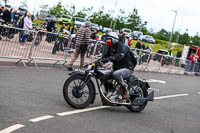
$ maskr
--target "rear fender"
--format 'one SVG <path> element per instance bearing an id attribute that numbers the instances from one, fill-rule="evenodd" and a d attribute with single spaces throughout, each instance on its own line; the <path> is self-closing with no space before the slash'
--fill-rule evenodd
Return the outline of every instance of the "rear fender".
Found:
<path id="1" fill-rule="evenodd" d="M 129 83 L 134 82 L 134 81 L 141 82 L 144 86 L 143 87 L 147 89 L 151 87 L 150 86 L 149 83 L 142 79 L 140 79 L 136 77 L 133 75 L 132 75 L 129 81 Z"/>
<path id="2" fill-rule="evenodd" d="M 86 74 L 83 72 L 78 71 L 74 71 L 68 74 L 72 76 L 80 75 L 86 77 Z M 92 101 L 91 104 L 93 104 L 96 98 L 96 91 L 94 83 L 91 79 L 87 82 L 91 83 L 92 86 L 94 90 L 94 94 L 95 92 L 94 97 Z"/>

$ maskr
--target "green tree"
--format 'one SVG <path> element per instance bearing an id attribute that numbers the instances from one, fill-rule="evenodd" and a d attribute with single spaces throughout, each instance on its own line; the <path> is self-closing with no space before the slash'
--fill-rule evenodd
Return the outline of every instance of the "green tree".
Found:
<path id="1" fill-rule="evenodd" d="M 111 16 L 109 12 L 107 13 L 105 13 L 105 8 L 103 7 L 101 7 L 99 11 L 95 12 L 89 17 L 90 21 L 99 25 L 102 25 L 104 27 L 109 27 L 110 25 L 111 20 L 112 20 Z"/>
<path id="2" fill-rule="evenodd" d="M 200 38 L 198 34 L 198 31 L 197 34 L 191 38 L 192 45 L 200 46 Z"/>
<path id="3" fill-rule="evenodd" d="M 157 39 L 168 41 L 169 41 L 170 36 L 170 32 L 166 31 L 165 29 L 161 29 L 160 31 L 156 33 L 154 37 Z"/>
<path id="4" fill-rule="evenodd" d="M 131 13 L 129 13 L 127 21 L 128 23 L 128 28 L 130 28 L 132 30 L 139 30 L 140 29 L 140 25 L 142 22 L 141 18 L 138 14 L 138 11 L 135 7 Z"/>
<path id="5" fill-rule="evenodd" d="M 57 5 L 56 5 L 49 10 L 49 13 L 53 15 L 58 18 L 61 17 L 65 10 L 64 11 L 64 7 L 63 7 L 61 2 L 58 2 Z"/>
<path id="6" fill-rule="evenodd" d="M 21 0 L 21 7 L 24 8 L 28 8 L 28 1 L 27 0 L 23 0 L 22 2 Z"/>
<path id="7" fill-rule="evenodd" d="M 186 31 L 184 34 L 180 35 L 179 43 L 182 44 L 187 44 L 187 46 L 190 42 L 190 37 Z"/>
<path id="8" fill-rule="evenodd" d="M 126 13 L 124 10 L 120 9 L 119 13 L 116 18 L 114 22 L 115 29 L 119 29 L 119 30 L 124 27 L 125 29 L 127 27 L 126 22 L 127 16 L 125 15 Z"/>

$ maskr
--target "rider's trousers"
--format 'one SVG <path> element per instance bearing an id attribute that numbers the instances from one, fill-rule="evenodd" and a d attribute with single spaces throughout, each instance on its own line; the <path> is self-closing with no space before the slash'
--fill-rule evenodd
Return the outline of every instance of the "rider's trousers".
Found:
<path id="1" fill-rule="evenodd" d="M 130 77 L 132 75 L 133 71 L 129 69 L 125 68 L 121 69 L 120 69 L 113 72 L 113 79 L 115 79 L 121 86 L 125 86 L 124 78 L 125 79 L 126 79 Z"/>

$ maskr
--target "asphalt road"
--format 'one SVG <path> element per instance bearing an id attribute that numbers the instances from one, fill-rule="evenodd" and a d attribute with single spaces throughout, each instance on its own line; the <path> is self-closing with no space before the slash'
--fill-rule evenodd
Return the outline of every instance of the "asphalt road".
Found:
<path id="1" fill-rule="evenodd" d="M 10 132 L 13 131 L 16 133 L 200 133 L 200 92 L 200 77 L 179 75 L 174 75 L 136 72 L 136 75 L 141 78 L 161 80 L 166 82 L 165 84 L 159 83 L 150 83 L 151 87 L 155 89 L 155 93 L 157 100 L 151 103 L 149 103 L 144 111 L 140 113 L 135 113 L 129 112 L 125 107 L 113 107 L 98 109 L 97 108 L 102 105 L 99 98 L 96 99 L 95 103 L 88 108 L 93 110 L 75 113 L 74 109 L 68 106 L 66 102 L 64 101 L 62 93 L 62 88 L 67 76 L 67 72 L 66 70 L 46 68 L 40 69 L 13 67 L 0 67 L 0 133 Z M 68 115 L 60 116 L 57 113 L 68 112 Z M 43 117 L 45 120 L 34 119 L 34 118 Z M 178 95 L 176 96 L 169 97 L 172 95 Z M 161 96 L 169 96 L 165 98 Z M 70 115 L 69 111 L 73 111 Z"/>

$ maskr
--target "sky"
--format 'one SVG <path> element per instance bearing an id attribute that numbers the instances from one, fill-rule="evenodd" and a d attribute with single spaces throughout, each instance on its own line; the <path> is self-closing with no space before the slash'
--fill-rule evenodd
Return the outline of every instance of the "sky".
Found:
<path id="1" fill-rule="evenodd" d="M 127 14 L 128 13 L 130 12 L 135 8 L 137 8 L 141 17 L 143 21 L 147 21 L 148 23 L 147 28 L 149 29 L 151 28 L 155 32 L 159 31 L 162 28 L 166 29 L 167 31 L 171 31 L 172 29 L 173 24 L 175 16 L 175 12 L 171 11 L 176 9 L 177 13 L 177 16 L 175 26 L 175 31 L 179 31 L 182 33 L 186 32 L 186 29 L 189 29 L 189 34 L 192 35 L 196 35 L 197 32 L 200 31 L 200 25 L 199 27 L 200 21 L 200 10 L 199 6 L 200 2 L 199 0 L 117 0 L 117 1 L 116 15 L 120 8 L 121 9 L 125 10 Z M 98 10 L 100 7 L 104 6 L 106 10 L 113 10 L 114 8 L 115 2 L 116 0 L 26 0 L 28 1 L 29 11 L 33 11 L 35 7 L 38 10 L 40 10 L 39 6 L 44 4 L 48 4 L 50 8 L 51 7 L 57 3 L 59 1 L 63 2 L 63 6 L 73 4 L 78 8 L 76 9 L 80 9 L 84 7 L 89 7 L 93 6 L 94 10 Z M 19 4 L 21 0 L 12 0 L 11 5 L 19 6 Z"/>

